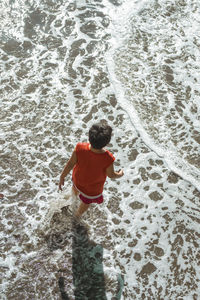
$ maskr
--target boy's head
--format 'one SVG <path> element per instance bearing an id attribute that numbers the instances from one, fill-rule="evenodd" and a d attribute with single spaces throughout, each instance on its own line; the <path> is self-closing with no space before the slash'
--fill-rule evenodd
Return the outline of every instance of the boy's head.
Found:
<path id="1" fill-rule="evenodd" d="M 91 145 L 94 149 L 101 149 L 104 147 L 109 143 L 111 139 L 112 129 L 107 123 L 101 122 L 103 123 L 97 123 L 92 126 L 89 131 L 89 141 Z"/>

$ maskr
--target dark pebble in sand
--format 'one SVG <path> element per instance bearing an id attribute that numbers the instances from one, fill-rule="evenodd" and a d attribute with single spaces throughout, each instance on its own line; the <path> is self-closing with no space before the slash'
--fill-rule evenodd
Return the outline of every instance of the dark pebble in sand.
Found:
<path id="1" fill-rule="evenodd" d="M 116 218 L 114 218 L 112 219 L 113 223 L 118 225 L 120 222 L 120 220 Z"/>
<path id="2" fill-rule="evenodd" d="M 154 201 L 158 201 L 162 199 L 163 198 L 161 194 L 159 192 L 155 191 L 151 193 L 150 193 L 149 197 Z"/>
<path id="3" fill-rule="evenodd" d="M 139 184 L 140 183 L 140 179 L 139 178 L 134 180 L 133 179 L 133 184 Z"/>
<path id="4" fill-rule="evenodd" d="M 88 21 L 88 22 L 80 27 L 80 31 L 86 34 L 90 37 L 92 38 L 96 38 L 95 32 L 96 33 L 98 29 L 98 27 L 95 21 Z"/>
<path id="5" fill-rule="evenodd" d="M 148 263 L 145 265 L 143 267 L 140 273 L 142 275 L 149 275 L 153 273 L 157 268 L 153 265 L 155 264 L 153 264 L 149 262 L 150 263 Z"/>
<path id="6" fill-rule="evenodd" d="M 156 256 L 160 257 L 164 255 L 164 250 L 163 249 L 159 247 L 155 247 L 154 251 L 156 255 Z"/>
<path id="7" fill-rule="evenodd" d="M 154 180 L 161 179 L 161 175 L 155 172 L 155 173 L 150 174 L 149 177 Z"/>
<path id="8" fill-rule="evenodd" d="M 128 154 L 128 157 L 130 161 L 132 161 L 136 160 L 137 157 L 139 153 L 138 152 L 136 149 L 132 149 Z"/>
<path id="9" fill-rule="evenodd" d="M 127 244 L 129 245 L 127 246 L 131 247 L 135 247 L 137 245 L 138 241 L 139 240 L 135 239 Z"/>
<path id="10" fill-rule="evenodd" d="M 129 204 L 129 206 L 133 209 L 140 209 L 144 207 L 144 204 L 141 203 L 137 201 L 135 201 Z"/>
<path id="11" fill-rule="evenodd" d="M 3 199 L 4 197 L 4 196 L 1 192 L 0 194 L 0 199 Z"/>
<path id="12" fill-rule="evenodd" d="M 170 172 L 168 176 L 167 181 L 170 183 L 177 183 L 179 179 L 179 176 L 176 174 L 172 172 Z"/>
<path id="13" fill-rule="evenodd" d="M 194 133 L 193 137 L 198 144 L 200 144 L 200 137 L 199 132 L 195 130 Z"/>
<path id="14" fill-rule="evenodd" d="M 137 261 L 140 261 L 141 259 L 141 255 L 139 253 L 135 253 L 134 255 L 134 259 Z"/>

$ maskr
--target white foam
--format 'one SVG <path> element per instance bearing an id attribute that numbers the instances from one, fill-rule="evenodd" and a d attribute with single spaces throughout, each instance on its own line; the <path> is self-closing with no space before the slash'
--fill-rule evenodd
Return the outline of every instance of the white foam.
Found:
<path id="1" fill-rule="evenodd" d="M 65 207 L 71 207 L 74 196 L 74 195 L 71 190 L 66 190 L 68 191 L 58 193 L 57 197 L 53 196 L 56 198 L 50 199 L 49 204 L 49 210 L 47 216 L 48 219 L 51 219 L 54 214 L 58 212 L 59 213 L 60 213 L 62 208 Z"/>
<path id="2" fill-rule="evenodd" d="M 113 60 L 107 57 L 112 83 L 107 79 L 107 68 L 104 58 L 104 52 L 108 45 L 108 39 L 100 38 L 109 32 L 113 34 L 113 51 L 124 44 L 127 33 L 132 31 L 131 24 L 127 22 L 124 27 L 123 18 L 130 19 L 133 11 L 137 14 L 154 1 L 136 1 L 126 2 L 118 8 L 105 0 L 94 5 L 88 1 L 77 1 L 79 10 L 68 10 L 69 1 L 62 4 L 57 0 L 56 8 L 38 0 L 29 2 L 15 1 L 23 12 L 18 11 L 22 20 L 29 16 L 29 10 L 46 12 L 45 26 L 41 28 L 37 26 L 37 39 L 33 38 L 33 49 L 30 57 L 19 59 L 11 54 L 3 53 L 2 76 L 5 80 L 3 88 L 3 106 L 1 111 L 3 122 L 2 146 L 5 158 L 1 160 L 3 177 L 2 185 L 5 198 L 1 200 L 2 255 L 1 262 L 5 278 L 2 298 L 29 298 L 35 297 L 39 299 L 59 297 L 57 278 L 62 275 L 69 286 L 73 286 L 72 274 L 73 270 L 73 225 L 71 217 L 74 205 L 78 204 L 68 188 L 71 184 L 70 175 L 66 178 L 65 189 L 62 193 L 58 193 L 58 183 L 60 174 L 78 141 L 86 141 L 88 137 L 88 129 L 94 120 L 107 119 L 113 128 L 113 135 L 109 148 L 116 158 L 116 169 L 123 168 L 125 175 L 118 180 L 107 180 L 104 193 L 104 204 L 94 205 L 83 216 L 88 231 L 85 237 L 89 242 L 99 244 L 103 247 L 103 265 L 105 274 L 108 278 L 106 290 L 108 300 L 116 296 L 115 292 L 119 275 L 124 276 L 124 287 L 121 280 L 120 285 L 123 289 L 120 300 L 149 298 L 149 289 L 155 298 L 166 298 L 165 289 L 168 288 L 168 298 L 173 299 L 173 295 L 182 297 L 176 290 L 182 290 L 184 295 L 196 293 L 197 278 L 188 271 L 186 279 L 192 283 L 188 289 L 185 280 L 178 289 L 176 280 L 182 278 L 180 273 L 176 273 L 172 267 L 175 256 L 181 269 L 186 270 L 187 260 L 192 263 L 196 274 L 199 266 L 194 262 L 197 257 L 198 217 L 199 195 L 192 185 L 171 173 L 166 163 L 158 157 L 164 157 L 159 145 L 154 145 L 155 152 L 151 151 L 152 142 L 132 104 L 127 102 L 125 93 L 115 76 Z M 92 15 L 86 21 L 92 18 L 99 27 L 97 35 L 98 41 L 80 32 L 80 27 L 85 23 L 79 19 L 78 15 L 87 12 L 92 6 L 92 14 L 97 11 L 110 13 L 114 20 L 114 27 L 104 28 L 100 25 L 104 17 Z M 12 22 L 14 16 L 10 11 L 5 20 L 1 19 L 8 33 L 11 25 L 13 34 L 17 37 L 17 30 Z M 140 273 L 149 262 L 157 269 L 150 275 L 146 274 L 149 283 L 144 283 Z M 75 21 L 70 35 L 64 35 L 65 21 Z M 93 55 L 96 60 L 92 67 L 84 64 L 85 59 Z M 63 41 L 61 47 L 48 43 L 52 37 Z M 163 138 L 168 139 L 165 135 L 165 122 L 156 119 L 157 126 L 162 126 Z M 170 107 L 174 109 L 175 97 L 171 91 Z M 78 47 L 74 42 L 79 43 L 81 38 L 86 40 Z M 146 72 L 150 72 L 151 68 L 142 64 Z M 193 122 L 198 129 L 198 117 Z M 30 90 L 33 84 L 38 84 L 37 88 Z M 148 31 L 153 30 L 154 19 Z M 120 35 L 115 29 L 118 23 Z M 110 287 L 110 283 L 115 289 L 114 294 Z M 134 57 L 130 57 L 130 64 L 134 61 Z M 14 91 L 13 78 L 17 87 Z M 90 41 L 95 45 L 92 51 Z M 155 58 L 162 59 L 162 53 Z M 73 290 L 68 297 L 73 298 Z M 194 100 L 198 103 L 198 94 Z M 182 241 L 182 250 L 178 252 Z M 187 116 L 191 117 L 187 108 Z M 25 287 L 20 295 L 21 287 Z M 114 96 L 116 91 L 117 103 Z M 144 75 L 142 69 L 140 76 Z M 157 283 L 156 289 L 153 282 Z"/>
<path id="3" fill-rule="evenodd" d="M 139 101 L 147 101 L 147 98 L 143 99 L 138 99 L 142 96 L 137 95 L 137 89 L 134 95 L 134 91 L 129 94 L 126 89 L 126 84 L 122 84 L 119 78 L 116 74 L 116 64 L 119 59 L 118 55 L 115 57 L 117 51 L 128 43 L 129 35 L 131 36 L 131 20 L 133 16 L 137 16 L 142 9 L 149 9 L 150 5 L 149 2 L 146 8 L 146 1 L 142 1 L 139 6 L 137 2 L 132 2 L 126 1 L 123 7 L 113 13 L 109 14 L 112 16 L 114 25 L 112 29 L 113 35 L 112 46 L 111 50 L 107 53 L 107 63 L 111 81 L 113 84 L 118 101 L 129 116 L 133 125 L 141 136 L 146 145 L 155 152 L 160 157 L 164 158 L 169 168 L 174 172 L 195 186 L 200 191 L 199 185 L 200 173 L 199 169 L 191 164 L 179 154 L 179 150 L 175 148 L 173 144 L 170 140 L 170 134 L 172 133 L 166 131 L 166 126 L 162 118 L 158 119 L 157 126 L 154 121 L 154 126 L 160 129 L 160 144 L 148 133 L 142 120 L 134 106 L 134 102 L 133 97 Z M 195 116 L 190 113 L 189 108 L 187 106 L 185 112 L 195 125 L 195 124 L 199 123 Z M 181 71 L 176 78 L 177 81 L 182 81 L 187 76 Z M 169 108 L 174 106 L 173 94 L 169 94 Z M 180 43 L 175 46 L 178 48 L 182 48 L 184 44 L 183 39 Z M 131 73 L 127 81 L 134 80 Z M 145 73 L 138 73 L 140 77 L 145 77 Z M 132 5 L 134 9 L 130 10 L 129 5 Z M 147 31 L 147 25 L 143 30 Z M 145 69 L 145 61 L 143 61 L 144 67 Z M 180 70 L 185 70 L 183 66 Z M 196 155 L 199 155 L 198 150 Z M 127 64 L 129 63 L 127 57 Z M 127 9 L 129 12 L 127 15 Z M 138 51 L 142 51 L 140 48 Z M 126 72 L 125 68 L 123 72 Z M 177 77 L 181 75 L 181 78 Z M 124 17 L 128 15 L 128 17 Z M 157 51 L 159 51 L 158 47 Z M 198 149 L 199 145 L 197 145 Z"/>

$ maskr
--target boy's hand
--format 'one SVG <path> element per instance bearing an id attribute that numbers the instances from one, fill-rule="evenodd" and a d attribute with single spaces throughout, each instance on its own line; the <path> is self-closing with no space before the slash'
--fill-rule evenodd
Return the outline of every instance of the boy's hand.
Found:
<path id="1" fill-rule="evenodd" d="M 122 177 L 124 174 L 123 170 L 120 170 L 116 173 L 118 173 L 118 177 Z"/>
<path id="2" fill-rule="evenodd" d="M 62 186 L 64 186 L 64 179 L 61 175 L 59 183 L 59 190 L 63 191 L 62 190 Z"/>

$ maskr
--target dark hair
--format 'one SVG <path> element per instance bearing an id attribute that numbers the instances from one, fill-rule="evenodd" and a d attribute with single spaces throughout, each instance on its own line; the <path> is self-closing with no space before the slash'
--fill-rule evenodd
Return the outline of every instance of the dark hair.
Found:
<path id="1" fill-rule="evenodd" d="M 94 149 L 101 149 L 109 143 L 111 139 L 112 129 L 107 123 L 101 122 L 103 123 L 97 123 L 92 126 L 89 131 L 89 141 L 91 145 Z"/>

